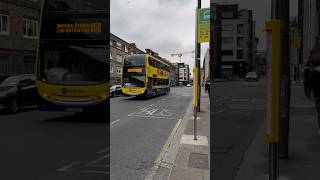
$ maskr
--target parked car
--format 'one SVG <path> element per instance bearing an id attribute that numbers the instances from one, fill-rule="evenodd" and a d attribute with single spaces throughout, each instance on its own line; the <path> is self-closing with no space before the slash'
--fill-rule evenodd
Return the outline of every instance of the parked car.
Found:
<path id="1" fill-rule="evenodd" d="M 35 76 L 32 74 L 21 74 L 23 75 L 10 76 L 0 83 L 0 106 L 2 106 L 10 110 L 11 112 L 16 113 L 20 108 L 25 106 L 36 105 L 36 93 Z"/>
<path id="2" fill-rule="evenodd" d="M 122 92 L 122 90 L 121 85 L 114 85 L 110 87 L 110 97 L 119 96 L 119 95 L 123 95 Z"/>
<path id="3" fill-rule="evenodd" d="M 191 87 L 191 84 L 187 84 L 187 87 Z"/>
<path id="4" fill-rule="evenodd" d="M 248 81 L 258 81 L 258 76 L 256 72 L 248 72 L 245 77 L 245 80 Z"/>

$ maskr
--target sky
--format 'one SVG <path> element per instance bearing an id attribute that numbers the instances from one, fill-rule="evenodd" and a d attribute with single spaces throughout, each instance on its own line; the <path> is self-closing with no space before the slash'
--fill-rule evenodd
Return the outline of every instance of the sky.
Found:
<path id="1" fill-rule="evenodd" d="M 179 58 L 176 56 L 172 57 L 171 54 L 176 53 L 192 51 L 195 49 L 195 11 L 197 4 L 197 0 L 111 0 L 111 19 L 110 23 L 111 27 L 111 32 L 126 41 L 132 43 L 136 43 L 137 47 L 142 50 L 149 48 L 159 53 L 160 56 L 167 59 L 172 62 L 179 62 Z M 266 21 L 270 19 L 270 4 L 271 0 L 214 0 L 217 4 L 226 3 L 230 4 L 234 3 L 239 4 L 239 8 L 246 9 L 252 9 L 254 18 L 256 22 L 256 36 L 261 40 L 257 48 L 261 50 L 265 49 L 265 38 L 264 25 Z M 190 65 L 191 71 L 194 66 L 194 54 L 190 53 L 182 56 L 181 61 Z M 297 0 L 290 0 L 291 6 L 291 17 L 297 13 Z M 203 43 L 201 50 L 202 60 L 208 47 L 208 43 Z M 202 0 L 202 8 L 209 7 L 210 0 Z"/>

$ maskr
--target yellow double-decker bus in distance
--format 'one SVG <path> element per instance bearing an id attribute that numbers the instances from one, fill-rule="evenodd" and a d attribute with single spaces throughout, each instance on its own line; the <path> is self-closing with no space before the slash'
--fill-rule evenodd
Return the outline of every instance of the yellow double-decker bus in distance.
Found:
<path id="1" fill-rule="evenodd" d="M 142 96 L 146 98 L 149 98 L 153 96 L 166 94 L 170 92 L 169 76 L 170 72 L 170 65 L 164 61 L 157 57 L 152 56 L 148 54 L 138 54 L 134 55 L 125 56 L 123 69 L 122 88 L 122 92 L 127 95 L 134 96 Z"/>
<path id="2" fill-rule="evenodd" d="M 93 111 L 102 112 L 106 112 L 109 107 L 109 67 L 108 63 L 109 51 L 108 47 L 109 39 L 109 27 L 108 20 L 110 16 L 108 9 L 108 2 L 99 0 L 67 0 L 44 0 L 40 20 L 40 35 L 37 50 L 36 81 L 38 96 L 38 110 L 51 111 L 91 112 Z"/>

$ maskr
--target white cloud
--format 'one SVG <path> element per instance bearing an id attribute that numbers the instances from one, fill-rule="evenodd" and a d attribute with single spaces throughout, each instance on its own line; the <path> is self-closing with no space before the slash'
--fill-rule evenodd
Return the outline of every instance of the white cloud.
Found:
<path id="1" fill-rule="evenodd" d="M 139 48 L 143 50 L 149 48 L 157 52 L 163 57 L 173 61 L 171 62 L 178 61 L 177 57 L 171 57 L 170 54 L 180 52 L 191 51 L 195 49 L 195 11 L 197 1 L 193 0 L 111 0 L 111 32 L 127 41 L 136 43 Z M 190 54 L 187 54 L 182 57 L 183 62 L 188 63 L 192 69 L 194 65 L 194 55 Z M 202 0 L 202 7 L 209 7 L 209 0 Z M 203 45 L 203 55 L 208 45 Z"/>

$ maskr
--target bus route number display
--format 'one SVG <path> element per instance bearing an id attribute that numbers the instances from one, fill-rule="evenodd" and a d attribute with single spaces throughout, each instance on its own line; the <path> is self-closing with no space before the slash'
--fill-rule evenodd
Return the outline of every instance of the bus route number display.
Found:
<path id="1" fill-rule="evenodd" d="M 138 68 L 134 69 L 127 69 L 127 72 L 142 72 L 142 69 L 141 68 Z"/>
<path id="2" fill-rule="evenodd" d="M 72 23 L 65 23 L 63 24 L 56 24 L 56 33 L 101 33 L 102 31 L 102 23 L 76 23 L 70 24 Z"/>

